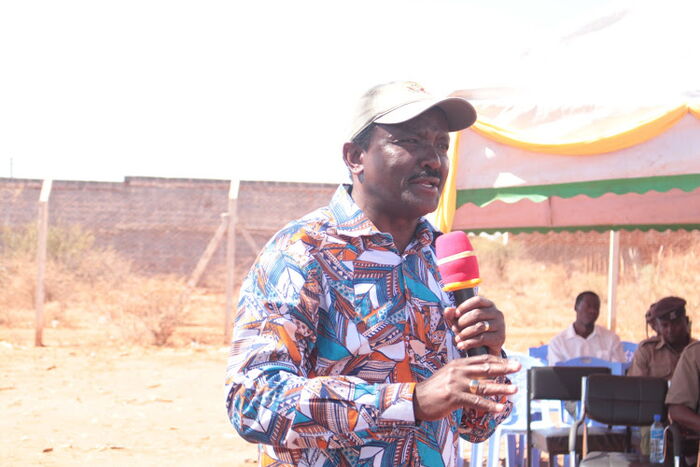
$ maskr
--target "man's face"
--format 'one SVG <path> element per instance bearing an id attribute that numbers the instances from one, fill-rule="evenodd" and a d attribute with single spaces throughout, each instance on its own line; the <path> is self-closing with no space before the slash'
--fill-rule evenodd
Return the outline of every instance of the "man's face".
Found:
<path id="1" fill-rule="evenodd" d="M 600 302 L 598 298 L 592 295 L 586 294 L 575 308 L 577 317 L 576 319 L 580 324 L 587 325 L 593 325 L 599 316 L 600 308 Z"/>
<path id="2" fill-rule="evenodd" d="M 362 160 L 361 189 L 370 214 L 395 218 L 416 219 L 436 209 L 448 172 L 449 164 L 447 153 L 449 146 L 449 138 L 447 122 L 442 110 L 434 108 L 407 122 L 391 125 L 376 125 Z"/>
<path id="3" fill-rule="evenodd" d="M 689 330 L 687 318 L 686 316 L 680 316 L 672 320 L 656 319 L 656 329 L 666 342 L 672 345 L 685 343 L 689 335 Z"/>

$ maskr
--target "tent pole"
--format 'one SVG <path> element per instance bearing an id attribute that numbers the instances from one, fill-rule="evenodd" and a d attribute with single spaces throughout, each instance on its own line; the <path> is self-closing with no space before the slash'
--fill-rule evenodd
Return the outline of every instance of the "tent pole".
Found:
<path id="1" fill-rule="evenodd" d="M 616 324 L 616 301 L 617 285 L 619 277 L 619 231 L 610 230 L 610 235 L 609 258 L 608 278 L 608 329 L 615 332 Z"/>

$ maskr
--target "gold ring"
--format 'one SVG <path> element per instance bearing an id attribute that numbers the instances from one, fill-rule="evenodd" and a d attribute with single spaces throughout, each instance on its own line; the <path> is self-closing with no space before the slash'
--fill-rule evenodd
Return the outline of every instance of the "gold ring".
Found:
<path id="1" fill-rule="evenodd" d="M 485 320 L 486 321 L 483 321 L 485 327 L 485 331 L 483 332 L 489 332 L 491 328 L 491 323 L 489 321 Z"/>
<path id="2" fill-rule="evenodd" d="M 470 379 L 468 385 L 468 391 L 473 394 L 478 394 L 479 389 L 480 385 L 479 380 L 474 379 Z"/>

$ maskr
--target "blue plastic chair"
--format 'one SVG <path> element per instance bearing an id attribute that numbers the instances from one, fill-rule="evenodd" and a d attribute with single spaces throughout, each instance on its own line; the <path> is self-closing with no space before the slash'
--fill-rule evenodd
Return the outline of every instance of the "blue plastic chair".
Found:
<path id="1" fill-rule="evenodd" d="M 510 416 L 497 427 L 493 435 L 488 439 L 489 447 L 487 466 L 491 467 L 500 466 L 500 448 L 502 436 L 507 436 L 506 467 L 524 466 L 525 442 L 524 438 L 527 430 L 525 413 L 526 409 L 526 387 L 527 369 L 534 367 L 545 366 L 541 359 L 520 353 L 509 353 L 508 358 L 519 361 L 522 367 L 520 371 L 509 376 L 511 380 L 520 390 L 510 398 L 514 405 Z M 548 417 L 542 415 L 542 419 L 530 424 L 536 428 L 545 428 L 552 425 Z M 535 450 L 532 460 L 539 460 L 539 452 Z M 551 407 L 551 404 L 542 404 L 541 411 L 543 407 Z M 481 458 L 472 460 L 476 462 L 481 462 Z M 539 465 L 537 461 L 532 465 Z"/>
<path id="2" fill-rule="evenodd" d="M 627 362 L 631 364 L 633 357 L 634 354 L 638 346 L 638 344 L 634 342 L 624 341 L 622 341 L 622 345 L 623 349 Z"/>
<path id="3" fill-rule="evenodd" d="M 529 356 L 534 357 L 539 359 L 546 364 L 548 356 L 548 346 L 549 345 L 545 344 L 538 347 L 529 347 L 528 352 Z"/>

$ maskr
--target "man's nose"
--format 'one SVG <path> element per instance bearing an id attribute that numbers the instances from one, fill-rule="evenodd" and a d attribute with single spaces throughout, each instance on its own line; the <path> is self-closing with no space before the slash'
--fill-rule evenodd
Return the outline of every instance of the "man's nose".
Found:
<path id="1" fill-rule="evenodd" d="M 427 143 L 424 147 L 421 162 L 421 166 L 428 167 L 434 169 L 439 169 L 445 162 L 446 164 L 446 159 L 440 149 L 433 146 Z"/>

